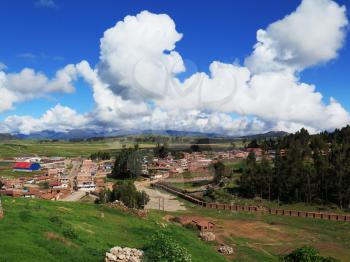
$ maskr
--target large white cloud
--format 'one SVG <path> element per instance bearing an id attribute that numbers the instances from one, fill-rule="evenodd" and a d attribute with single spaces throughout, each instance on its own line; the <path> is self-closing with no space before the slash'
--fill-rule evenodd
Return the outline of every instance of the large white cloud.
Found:
<path id="1" fill-rule="evenodd" d="M 152 14 L 146 10 L 135 16 L 128 16 L 111 28 L 105 31 L 100 43 L 100 60 L 96 67 L 91 67 L 87 61 L 83 61 L 76 65 L 69 65 L 56 73 L 55 77 L 50 80 L 41 73 L 27 68 L 16 74 L 0 73 L 0 91 L 9 98 L 5 101 L 0 100 L 0 112 L 10 108 L 22 99 L 29 99 L 39 90 L 43 90 L 47 94 L 54 92 L 73 92 L 73 81 L 81 77 L 90 85 L 95 103 L 94 111 L 85 115 L 79 115 L 74 110 L 65 108 L 69 117 L 77 119 L 76 124 L 70 126 L 65 117 L 60 118 L 54 117 L 56 113 L 63 113 L 62 109 L 54 108 L 39 119 L 15 116 L 7 118 L 0 128 L 28 133 L 51 127 L 53 123 L 64 130 L 81 127 L 92 127 L 103 129 L 144 129 L 163 130 L 168 129 L 223 133 L 233 135 L 278 130 L 295 131 L 305 126 L 311 132 L 343 126 L 350 122 L 349 113 L 332 97 L 328 103 L 312 84 L 303 83 L 297 74 L 307 67 L 323 64 L 336 57 L 345 40 L 347 21 L 345 8 L 330 0 L 303 0 L 300 6 L 293 13 L 257 32 L 257 42 L 251 55 L 246 58 L 244 65 L 230 64 L 214 61 L 209 68 L 209 74 L 200 71 L 181 81 L 176 75 L 185 70 L 182 56 L 174 50 L 176 43 L 181 40 L 182 34 L 177 32 L 174 21 L 166 14 Z M 34 124 L 26 124 L 30 118 Z M 17 94 L 24 94 L 21 99 Z"/>
<path id="2" fill-rule="evenodd" d="M 125 98 L 139 99 L 160 97 L 159 96 L 165 94 L 169 79 L 174 74 L 184 71 L 184 66 L 181 56 L 174 50 L 175 43 L 181 39 L 182 35 L 176 31 L 174 21 L 166 14 L 157 15 L 144 11 L 135 16 L 127 16 L 124 20 L 119 22 L 113 27 L 105 31 L 103 38 L 101 40 L 100 62 L 98 66 L 99 74 L 104 82 L 108 84 L 109 88 Z"/>
<path id="3" fill-rule="evenodd" d="M 1 93 L 0 104 L 0 113 L 13 108 L 15 104 L 21 102 L 45 96 L 51 93 L 60 92 L 71 93 L 75 90 L 73 83 L 76 79 L 76 70 L 74 65 L 68 65 L 57 71 L 54 78 L 50 79 L 42 72 L 37 72 L 30 68 L 25 68 L 18 73 L 6 73 L 0 70 L 0 89 Z"/>
<path id="4" fill-rule="evenodd" d="M 58 104 L 56 106 L 44 113 L 42 117 L 37 119 L 30 116 L 20 116 L 14 115 L 6 118 L 4 122 L 0 124 L 0 128 L 1 132 L 12 132 L 26 134 L 37 132 L 44 130 L 53 130 L 59 132 L 63 132 L 74 129 L 87 127 L 86 124 L 88 124 L 88 118 L 84 115 L 80 115 L 75 111 L 71 108 L 62 106 Z"/>
<path id="5" fill-rule="evenodd" d="M 296 11 L 280 20 L 269 25 L 265 31 L 261 29 L 257 31 L 257 38 L 258 42 L 254 48 L 254 52 L 246 60 L 246 64 L 252 72 L 256 73 L 273 71 L 278 70 L 301 70 L 307 67 L 327 62 L 337 56 L 337 52 L 344 42 L 346 27 L 348 23 L 346 16 L 346 10 L 345 6 L 340 6 L 335 2 L 328 0 L 303 0 L 301 4 Z"/>

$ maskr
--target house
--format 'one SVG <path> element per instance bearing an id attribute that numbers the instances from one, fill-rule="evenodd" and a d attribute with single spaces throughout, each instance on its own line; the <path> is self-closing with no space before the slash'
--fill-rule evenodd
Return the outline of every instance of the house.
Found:
<path id="1" fill-rule="evenodd" d="M 53 182 L 49 182 L 49 187 L 53 188 L 53 189 L 68 188 L 68 184 L 63 184 L 59 181 L 51 181 Z"/>
<path id="2" fill-rule="evenodd" d="M 197 159 L 190 161 L 188 164 L 188 170 L 191 172 L 208 172 L 208 168 L 212 161 L 211 159 Z"/>
<path id="3" fill-rule="evenodd" d="M 247 150 L 246 148 L 247 152 L 251 152 L 255 154 L 256 157 L 261 157 L 263 154 L 264 153 L 262 149 L 260 148 L 247 148 Z"/>
<path id="4" fill-rule="evenodd" d="M 179 222 L 183 225 L 187 225 L 191 224 L 197 226 L 197 228 L 201 231 L 213 231 L 215 228 L 215 223 L 212 222 L 201 217 L 189 217 L 185 216 L 187 217 L 181 217 Z"/>
<path id="5" fill-rule="evenodd" d="M 39 163 L 23 162 L 17 162 L 13 167 L 13 171 L 18 171 L 31 172 L 40 170 L 41 167 Z"/>
<path id="6" fill-rule="evenodd" d="M 19 179 L 6 179 L 2 181 L 4 185 L 5 188 L 8 189 L 18 189 L 23 187 L 23 181 Z"/>

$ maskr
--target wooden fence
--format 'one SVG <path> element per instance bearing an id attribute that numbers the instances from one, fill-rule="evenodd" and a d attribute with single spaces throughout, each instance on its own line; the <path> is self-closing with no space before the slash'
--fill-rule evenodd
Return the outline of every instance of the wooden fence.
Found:
<path id="1" fill-rule="evenodd" d="M 201 199 L 192 196 L 186 193 L 186 191 L 169 185 L 161 182 L 158 182 L 151 185 L 153 186 L 162 189 L 186 200 L 197 205 L 202 206 L 206 208 L 220 210 L 225 210 L 241 212 L 254 212 L 267 213 L 273 215 L 281 215 L 293 217 L 298 217 L 318 219 L 338 221 L 350 221 L 350 215 L 346 214 L 341 214 L 322 212 L 314 212 L 304 211 L 288 210 L 273 208 L 263 208 L 256 206 L 237 205 L 235 204 L 232 205 L 219 203 L 210 203 L 206 202 Z"/>

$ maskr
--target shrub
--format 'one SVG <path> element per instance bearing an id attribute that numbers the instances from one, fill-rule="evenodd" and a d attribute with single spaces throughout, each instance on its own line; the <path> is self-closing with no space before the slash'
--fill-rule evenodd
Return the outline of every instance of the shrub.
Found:
<path id="1" fill-rule="evenodd" d="M 32 217 L 31 212 L 26 210 L 22 211 L 20 211 L 19 214 L 19 218 L 24 222 L 28 222 Z"/>
<path id="2" fill-rule="evenodd" d="M 193 231 L 198 231 L 198 227 L 193 223 L 189 223 L 185 225 L 185 228 L 189 229 Z"/>
<path id="3" fill-rule="evenodd" d="M 78 237 L 78 236 L 74 229 L 70 227 L 66 227 L 62 232 L 64 237 L 71 239 L 77 239 Z"/>
<path id="4" fill-rule="evenodd" d="M 141 192 L 137 191 L 137 190 L 133 182 L 134 181 L 121 181 L 116 184 L 115 184 L 114 188 L 110 197 L 111 197 L 110 201 L 118 200 L 123 202 L 127 207 L 132 208 L 143 209 L 146 204 L 148 203 L 150 199 L 148 195 L 143 191 Z"/>
<path id="5" fill-rule="evenodd" d="M 280 258 L 280 262 L 335 262 L 340 261 L 332 257 L 324 257 L 320 255 L 318 250 L 310 246 L 304 246 L 293 251 L 289 254 Z"/>
<path id="6" fill-rule="evenodd" d="M 60 217 L 56 216 L 52 216 L 49 218 L 50 222 L 51 222 L 60 226 L 62 226 L 63 222 Z"/>
<path id="7" fill-rule="evenodd" d="M 170 237 L 169 234 L 165 234 L 158 232 L 152 236 L 151 240 L 149 245 L 145 247 L 145 261 L 154 262 L 163 262 L 167 261 L 178 262 L 188 262 L 192 261 L 191 256 L 188 252 L 187 249 L 182 246 L 177 242 Z"/>

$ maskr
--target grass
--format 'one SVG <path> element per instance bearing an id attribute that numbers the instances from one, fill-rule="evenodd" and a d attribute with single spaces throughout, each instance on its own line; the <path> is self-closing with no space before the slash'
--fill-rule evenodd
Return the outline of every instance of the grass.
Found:
<path id="1" fill-rule="evenodd" d="M 62 156 L 67 157 L 84 156 L 88 156 L 92 153 L 99 151 L 107 151 L 113 153 L 122 148 L 122 144 L 119 142 L 109 142 L 111 143 L 103 142 L 67 142 L 63 141 L 51 142 L 41 142 L 37 140 L 16 140 L 9 143 L 0 143 L 0 156 L 6 158 L 26 155 L 31 156 Z"/>
<path id="2" fill-rule="evenodd" d="M 25 177 L 33 177 L 35 175 L 41 174 L 45 174 L 45 172 L 43 171 L 26 172 L 24 171 L 12 171 L 12 169 L 8 169 L 6 170 L 0 170 L 0 177 L 14 178 Z"/>
<path id="3" fill-rule="evenodd" d="M 115 245 L 142 248 L 150 241 L 150 236 L 158 230 L 164 230 L 175 239 L 185 246 L 192 255 L 193 261 L 226 261 L 223 257 L 216 252 L 213 247 L 200 241 L 195 233 L 187 229 L 169 224 L 162 219 L 160 213 L 151 213 L 148 218 L 143 219 L 128 215 L 118 210 L 98 205 L 85 203 L 70 203 L 18 198 L 19 199 L 3 198 L 3 204 L 6 216 L 0 221 L 0 262 L 25 261 L 29 262 L 48 261 L 103 261 L 105 252 Z M 73 230 L 74 234 L 69 234 Z M 162 229 L 164 224 L 166 228 Z"/>
<path id="4" fill-rule="evenodd" d="M 173 215 L 198 215 L 211 218 L 212 220 L 216 221 L 218 230 L 215 235 L 224 237 L 225 243 L 233 245 L 236 252 L 235 261 L 278 261 L 278 256 L 289 252 L 304 245 L 310 245 L 316 247 L 323 256 L 332 256 L 346 262 L 350 256 L 350 223 L 346 222 L 319 220 L 262 214 L 248 213 L 241 213 L 219 210 L 214 210 L 197 207 L 192 204 L 185 201 L 188 211 L 174 212 Z"/>
<path id="5" fill-rule="evenodd" d="M 194 261 L 226 261 L 224 257 L 218 254 L 212 244 L 207 244 L 199 240 L 195 231 L 171 224 L 162 219 L 164 213 L 152 211 L 147 219 L 142 219 L 99 205 L 87 203 L 70 203 L 18 198 L 3 198 L 2 202 L 5 210 L 5 218 L 0 221 L 0 261 L 102 261 L 105 251 L 116 245 L 142 248 L 150 241 L 149 237 L 158 230 L 164 230 L 188 249 L 192 256 Z M 218 239 L 223 240 L 227 244 L 234 246 L 235 256 L 229 259 L 236 261 L 278 261 L 278 256 L 304 245 L 311 245 L 319 249 L 322 255 L 332 256 L 345 261 L 350 257 L 350 222 L 342 222 L 257 214 L 253 213 L 241 213 L 200 208 L 184 201 L 189 210 L 178 212 L 171 212 L 174 216 L 192 215 L 208 217 L 216 222 Z M 70 238 L 67 229 L 73 229 L 78 238 Z"/>
<path id="6" fill-rule="evenodd" d="M 100 151 L 104 151 L 113 154 L 117 153 L 123 146 L 129 147 L 133 147 L 135 143 L 131 141 L 126 141 L 121 138 L 106 138 L 105 140 L 95 141 L 90 141 L 72 142 L 60 140 L 58 141 L 23 140 L 0 141 L 0 154 L 1 158 L 6 158 L 22 156 L 52 156 L 73 157 L 82 156 L 86 157 L 93 153 Z M 187 142 L 185 143 L 169 143 L 169 148 L 173 150 L 180 150 L 189 149 L 192 144 Z M 230 143 L 218 143 L 209 145 L 212 150 L 226 150 L 230 148 Z M 156 143 L 144 142 L 146 143 L 139 143 L 139 148 L 146 149 L 151 149 L 155 147 Z"/>

